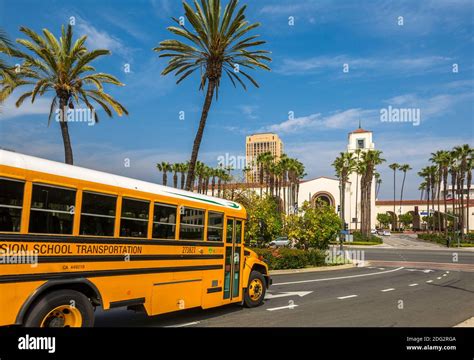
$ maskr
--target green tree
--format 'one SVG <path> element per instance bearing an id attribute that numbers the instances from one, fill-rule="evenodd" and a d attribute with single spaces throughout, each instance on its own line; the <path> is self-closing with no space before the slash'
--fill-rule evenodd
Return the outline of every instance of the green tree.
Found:
<path id="1" fill-rule="evenodd" d="M 413 222 L 413 217 L 411 213 L 407 212 L 408 213 L 402 214 L 399 217 L 399 221 L 403 224 L 404 228 L 408 228 Z"/>
<path id="2" fill-rule="evenodd" d="M 111 54 L 109 50 L 101 49 L 89 51 L 84 44 L 88 36 L 82 36 L 73 43 L 73 33 L 71 25 L 62 28 L 59 40 L 47 29 L 43 29 L 43 37 L 25 26 L 19 29 L 30 39 L 17 39 L 17 43 L 22 46 L 25 50 L 10 49 L 12 56 L 22 59 L 21 69 L 21 81 L 16 81 L 9 85 L 3 83 L 2 94 L 9 93 L 19 86 L 32 86 L 29 90 L 21 95 L 15 104 L 19 108 L 26 99 L 30 98 L 33 104 L 37 96 L 42 96 L 50 91 L 54 94 L 50 109 L 49 122 L 54 111 L 59 110 L 59 122 L 63 139 L 66 164 L 73 164 L 73 152 L 68 127 L 67 110 L 83 104 L 94 113 L 96 123 L 98 119 L 93 102 L 97 103 L 108 116 L 112 117 L 112 109 L 120 116 L 128 113 L 125 107 L 104 91 L 103 84 L 108 84 L 124 86 L 119 80 L 110 74 L 102 73 L 97 73 L 91 63 L 102 56 Z"/>
<path id="3" fill-rule="evenodd" d="M 314 207 L 307 201 L 305 201 L 297 214 L 288 215 L 286 219 L 286 224 L 284 232 L 287 234 L 288 238 L 296 240 L 298 247 L 302 247 L 306 249 L 311 248 L 328 249 L 330 241 L 335 241 L 341 229 L 342 224 L 341 220 L 332 207 L 322 202 Z"/>
<path id="4" fill-rule="evenodd" d="M 247 220 L 245 228 L 245 240 L 248 245 L 251 241 L 255 241 L 260 245 L 268 243 L 276 237 L 281 235 L 283 226 L 282 218 L 278 210 L 276 200 L 268 196 L 260 197 L 252 191 L 245 194 L 241 193 L 235 200 L 242 204 L 247 209 Z"/>
<path id="5" fill-rule="evenodd" d="M 383 228 L 387 228 L 391 222 L 393 217 L 386 213 L 380 213 L 378 214 L 377 215 L 377 220 L 381 226 Z"/>
<path id="6" fill-rule="evenodd" d="M 185 41 L 175 40 L 164 40 L 154 50 L 160 53 L 160 57 L 166 57 L 170 58 L 168 66 L 163 70 L 162 75 L 166 75 L 173 72 L 179 77 L 176 83 L 179 83 L 197 70 L 201 75 L 198 89 L 203 90 L 207 87 L 199 125 L 194 142 L 186 182 L 186 190 L 192 190 L 195 168 L 202 139 L 208 115 L 214 95 L 217 96 L 223 72 L 227 75 L 234 86 L 238 83 L 246 90 L 242 76 L 258 88 L 258 84 L 244 69 L 271 69 L 263 62 L 272 60 L 266 55 L 270 52 L 263 50 L 255 50 L 254 47 L 265 44 L 265 41 L 258 40 L 259 35 L 245 36 L 252 30 L 258 27 L 259 23 L 249 24 L 245 17 L 246 5 L 237 10 L 238 0 L 230 0 L 222 12 L 220 0 L 201 0 L 200 4 L 195 0 L 193 4 L 195 9 L 183 1 L 185 17 L 192 28 L 185 27 L 178 19 L 173 19 L 180 27 L 168 27 L 169 31 Z"/>

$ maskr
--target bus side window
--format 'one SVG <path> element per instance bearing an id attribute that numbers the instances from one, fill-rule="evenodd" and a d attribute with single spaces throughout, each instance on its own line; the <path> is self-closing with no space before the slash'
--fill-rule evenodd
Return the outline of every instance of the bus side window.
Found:
<path id="1" fill-rule="evenodd" d="M 204 240 L 204 228 L 205 226 L 204 221 L 204 217 L 205 211 L 204 210 L 185 207 L 181 207 L 184 209 L 180 219 L 180 239 L 187 240 Z"/>
<path id="2" fill-rule="evenodd" d="M 208 216 L 208 223 L 207 240 L 210 241 L 222 241 L 223 239 L 223 230 L 224 214 L 222 213 L 213 212 L 209 211 Z"/>
<path id="3" fill-rule="evenodd" d="M 45 185 L 33 184 L 29 229 L 30 233 L 65 234 L 72 234 L 74 214 L 73 210 L 75 205 L 76 191 L 72 189 L 61 188 Z"/>
<path id="4" fill-rule="evenodd" d="M 177 206 L 172 205 L 155 203 L 154 206 L 153 229 L 152 238 L 163 239 L 174 239 L 176 230 L 176 222 Z"/>
<path id="5" fill-rule="evenodd" d="M 82 204 L 80 227 L 80 235 L 101 236 L 108 236 L 110 237 L 114 235 L 114 229 L 117 197 L 115 196 L 83 191 Z"/>
<path id="6" fill-rule="evenodd" d="M 19 232 L 20 230 L 21 217 L 23 200 L 24 187 L 25 183 L 21 181 L 14 180 L 0 179 L 0 231 L 9 232 Z"/>
<path id="7" fill-rule="evenodd" d="M 149 201 L 135 199 L 123 198 L 122 203 L 122 209 L 120 225 L 120 237 L 130 237 L 147 238 L 148 230 L 149 208 Z"/>

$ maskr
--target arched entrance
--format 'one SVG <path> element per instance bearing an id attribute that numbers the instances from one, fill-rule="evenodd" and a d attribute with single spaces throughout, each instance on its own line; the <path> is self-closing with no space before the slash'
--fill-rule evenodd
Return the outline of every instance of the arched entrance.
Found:
<path id="1" fill-rule="evenodd" d="M 312 196 L 312 205 L 313 207 L 318 205 L 318 203 L 323 203 L 332 207 L 335 207 L 335 200 L 333 196 L 330 193 L 322 191 L 323 192 L 319 192 Z"/>

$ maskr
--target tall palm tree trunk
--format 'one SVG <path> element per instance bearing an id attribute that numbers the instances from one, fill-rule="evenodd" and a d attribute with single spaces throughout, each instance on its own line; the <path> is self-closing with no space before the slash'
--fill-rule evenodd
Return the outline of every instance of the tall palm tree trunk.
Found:
<path id="1" fill-rule="evenodd" d="M 73 154 L 71 142 L 68 129 L 68 125 L 66 117 L 67 113 L 67 106 L 68 98 L 60 98 L 60 104 L 61 114 L 60 127 L 62 135 L 65 154 L 65 163 L 73 166 Z"/>
<path id="2" fill-rule="evenodd" d="M 185 185 L 185 172 L 182 172 L 181 175 L 181 189 L 184 189 Z"/>
<path id="3" fill-rule="evenodd" d="M 191 191 L 195 175 L 195 168 L 200 147 L 209 111 L 211 106 L 215 88 L 215 79 L 209 79 L 207 90 L 200 121 L 197 133 L 194 142 L 186 182 L 186 190 Z"/>
<path id="4" fill-rule="evenodd" d="M 447 214 L 447 201 L 446 197 L 447 193 L 447 188 L 448 174 L 447 170 L 444 170 L 443 173 L 443 197 L 444 209 L 444 213 Z M 446 237 L 448 234 L 448 228 L 447 217 L 446 214 L 443 218 L 443 224 Z"/>
<path id="5" fill-rule="evenodd" d="M 359 187 L 359 174 L 357 171 L 356 178 L 356 191 L 355 208 L 355 216 L 356 220 L 355 225 L 355 230 L 359 229 L 358 228 L 358 220 L 359 222 L 358 215 L 359 217 L 358 210 L 358 205 Z"/>

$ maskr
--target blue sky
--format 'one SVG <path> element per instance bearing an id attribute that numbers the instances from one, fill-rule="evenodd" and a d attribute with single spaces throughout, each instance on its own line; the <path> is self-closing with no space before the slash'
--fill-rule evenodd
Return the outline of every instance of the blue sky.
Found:
<path id="1" fill-rule="evenodd" d="M 224 78 L 218 101 L 212 107 L 201 148 L 200 159 L 211 165 L 217 165 L 217 158 L 227 153 L 231 156 L 245 155 L 245 136 L 254 132 L 275 131 L 283 138 L 287 155 L 299 158 L 307 168 L 308 178 L 333 175 L 332 160 L 346 147 L 347 133 L 357 128 L 360 119 L 364 128 L 374 131 L 375 146 L 382 151 L 388 162 L 378 169 L 384 181 L 379 198 L 392 198 L 392 179 L 388 164 L 392 162 L 409 163 L 414 169 L 409 174 L 405 198 L 418 198 L 419 177 L 415 173 L 426 164 L 431 152 L 465 143 L 474 144 L 474 6 L 472 0 L 368 1 L 361 5 L 359 1 L 248 0 L 247 16 L 250 21 L 263 23 L 257 31 L 267 43 L 264 47 L 272 52 L 271 72 L 254 73 L 261 89 L 236 89 Z M 39 32 L 44 26 L 58 35 L 61 26 L 75 16 L 75 35 L 87 34 L 89 48 L 108 48 L 113 54 L 94 63 L 98 70 L 116 75 L 126 86 L 121 88 L 111 87 L 106 89 L 128 108 L 130 116 L 109 118 L 99 111 L 100 123 L 92 127 L 84 123 L 72 123 L 70 129 L 76 164 L 146 180 L 159 182 L 161 177 L 154 165 L 160 161 L 184 161 L 189 158 L 204 95 L 198 89 L 198 77 L 190 77 L 177 87 L 173 76 L 162 77 L 160 73 L 167 63 L 151 50 L 161 41 L 173 37 L 165 28 L 173 23 L 170 18 L 182 16 L 182 2 L 173 0 L 69 1 L 0 1 L 0 26 L 14 39 L 20 36 L 19 26 L 27 26 Z M 4 104 L 0 118 L 0 146 L 33 155 L 63 161 L 63 148 L 58 123 L 46 124 L 51 97 L 46 96 L 15 110 L 15 95 Z M 388 107 L 421 109 L 421 124 L 380 122 L 380 110 Z M 130 64 L 131 73 L 124 73 L 124 64 Z M 185 120 L 179 120 L 179 111 L 185 111 Z M 289 26 L 289 17 L 294 17 L 294 26 Z M 343 72 L 344 63 L 349 65 L 349 72 Z M 459 72 L 453 72 L 453 64 L 457 64 Z M 294 113 L 294 119 L 288 119 L 289 111 Z M 129 158 L 130 167 L 124 166 Z"/>

